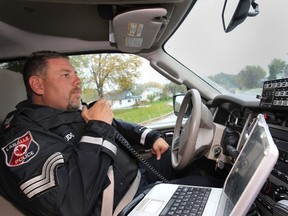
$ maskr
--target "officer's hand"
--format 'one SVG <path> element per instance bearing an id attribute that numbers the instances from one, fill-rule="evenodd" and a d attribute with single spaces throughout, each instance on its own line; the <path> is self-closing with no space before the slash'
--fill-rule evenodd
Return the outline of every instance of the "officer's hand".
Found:
<path id="1" fill-rule="evenodd" d="M 159 160 L 160 160 L 162 154 L 166 152 L 169 148 L 169 146 L 167 142 L 162 138 L 158 138 L 154 143 L 151 149 L 152 154 L 155 154 L 156 155 L 156 159 Z"/>
<path id="2" fill-rule="evenodd" d="M 102 98 L 94 104 L 88 109 L 87 107 L 83 107 L 82 112 L 82 116 L 85 120 L 87 122 L 90 120 L 97 120 L 105 122 L 111 125 L 114 115 L 112 111 L 110 103 L 106 100 L 107 99 Z"/>

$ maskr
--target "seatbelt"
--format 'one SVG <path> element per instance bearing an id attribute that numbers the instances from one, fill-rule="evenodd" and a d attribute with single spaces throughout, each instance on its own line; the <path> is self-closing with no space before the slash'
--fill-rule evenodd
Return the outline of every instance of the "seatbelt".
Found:
<path id="1" fill-rule="evenodd" d="M 118 204 L 113 214 L 112 215 L 113 210 L 114 190 L 114 174 L 112 165 L 111 165 L 108 170 L 107 174 L 110 181 L 111 182 L 109 186 L 104 190 L 103 194 L 101 212 L 101 216 L 117 216 L 126 205 L 131 201 L 132 201 L 138 189 L 141 178 L 141 172 L 138 170 L 137 174 L 131 185 L 121 200 Z"/>
<path id="2" fill-rule="evenodd" d="M 123 197 L 119 203 L 114 211 L 113 216 L 117 216 L 128 203 L 132 201 L 138 189 L 140 183 L 141 177 L 141 172 L 138 170 L 137 174 L 131 185 L 128 190 Z"/>
<path id="3" fill-rule="evenodd" d="M 110 181 L 110 185 L 104 190 L 102 200 L 101 216 L 112 216 L 113 209 L 114 191 L 114 175 L 113 166 L 111 165 L 108 170 L 107 174 Z"/>

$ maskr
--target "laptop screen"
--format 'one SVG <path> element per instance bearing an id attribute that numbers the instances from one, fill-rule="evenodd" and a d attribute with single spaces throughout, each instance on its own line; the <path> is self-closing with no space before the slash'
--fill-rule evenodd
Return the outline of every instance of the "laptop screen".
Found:
<path id="1" fill-rule="evenodd" d="M 274 143 L 263 115 L 258 115 L 257 120 L 253 124 L 247 138 L 245 143 L 240 153 L 238 158 L 233 166 L 225 183 L 224 190 L 224 194 L 223 192 L 221 198 L 226 200 L 225 206 L 224 215 L 230 215 L 231 211 L 238 201 L 245 190 L 248 184 L 252 178 L 255 172 L 259 166 L 261 162 L 267 155 L 269 151 L 269 144 L 274 145 Z M 259 181 L 258 184 L 262 184 Z"/>

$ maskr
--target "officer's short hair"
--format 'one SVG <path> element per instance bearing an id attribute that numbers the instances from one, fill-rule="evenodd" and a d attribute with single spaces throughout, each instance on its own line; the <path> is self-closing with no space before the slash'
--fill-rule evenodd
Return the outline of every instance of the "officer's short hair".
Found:
<path id="1" fill-rule="evenodd" d="M 22 72 L 25 85 L 28 99 L 31 99 L 32 94 L 32 90 L 29 84 L 29 78 L 34 75 L 45 76 L 46 74 L 47 65 L 47 61 L 48 59 L 61 58 L 69 59 L 66 55 L 53 51 L 37 51 L 39 52 L 34 52 L 29 56 L 27 58 Z"/>

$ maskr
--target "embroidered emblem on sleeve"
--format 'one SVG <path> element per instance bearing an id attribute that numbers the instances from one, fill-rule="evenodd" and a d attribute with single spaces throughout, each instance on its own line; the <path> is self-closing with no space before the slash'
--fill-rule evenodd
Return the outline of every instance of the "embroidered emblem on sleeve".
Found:
<path id="1" fill-rule="evenodd" d="M 22 136 L 17 138 L 2 148 L 3 153 L 4 151 L 7 166 L 11 167 L 15 167 L 26 163 L 36 156 L 38 153 L 40 148 L 38 143 L 34 140 L 32 135 L 30 131 L 29 131 Z"/>

